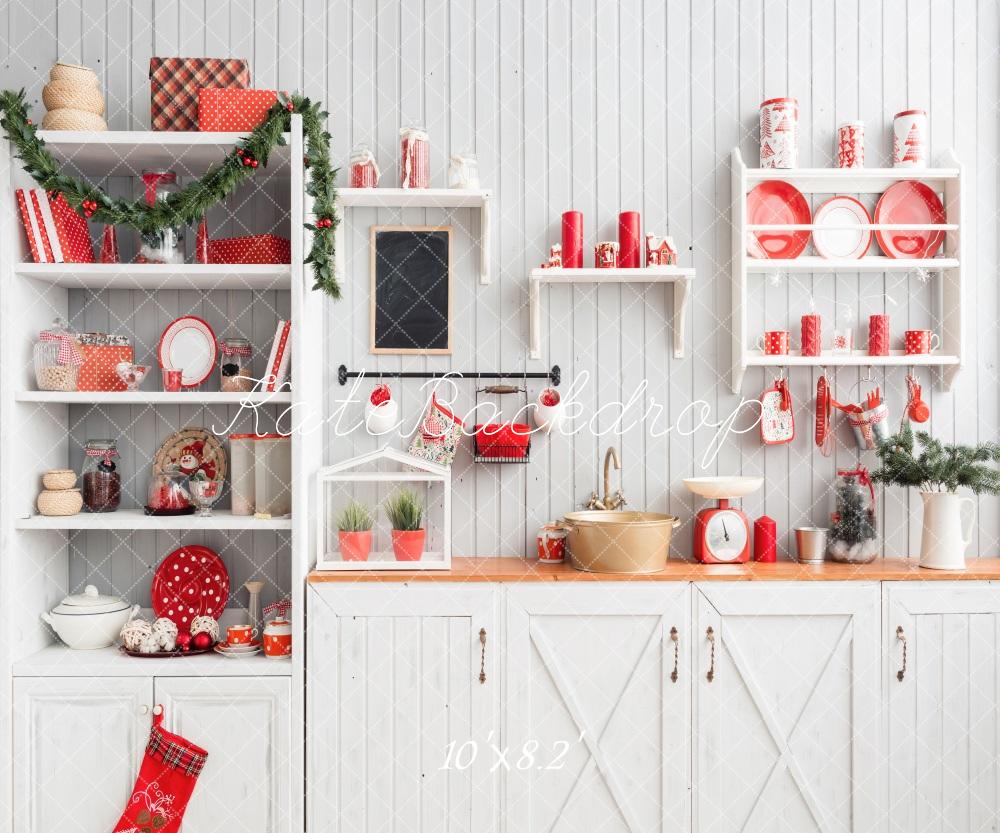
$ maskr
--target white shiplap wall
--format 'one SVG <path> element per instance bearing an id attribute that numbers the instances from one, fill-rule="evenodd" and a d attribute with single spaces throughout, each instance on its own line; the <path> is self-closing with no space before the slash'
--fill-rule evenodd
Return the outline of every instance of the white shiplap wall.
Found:
<path id="1" fill-rule="evenodd" d="M 932 151 L 955 147 L 968 172 L 969 363 L 951 394 L 931 393 L 934 432 L 943 439 L 996 439 L 998 411 L 997 168 L 1000 11 L 993 0 L 853 0 L 720 0 L 714 3 L 647 0 L 479 0 L 338 0 L 157 0 L 153 2 L 14 0 L 0 11 L 5 85 L 22 86 L 38 101 L 44 73 L 57 57 L 97 67 L 106 85 L 112 129 L 148 125 L 147 59 L 153 54 L 249 56 L 256 87 L 297 88 L 328 102 L 334 155 L 344 162 L 354 142 L 371 142 L 389 180 L 395 177 L 399 125 L 423 122 L 431 133 L 434 184 L 444 185 L 448 152 L 471 148 L 479 157 L 482 180 L 495 189 L 493 285 L 475 283 L 477 218 L 462 211 L 450 217 L 404 211 L 403 222 L 450 220 L 457 228 L 454 359 L 381 358 L 383 369 L 540 370 L 558 362 L 567 380 L 584 371 L 591 377 L 581 399 L 591 413 L 608 401 L 627 399 L 643 378 L 650 383 L 645 399 L 662 403 L 673 425 L 694 400 L 706 400 L 716 421 L 739 402 L 729 391 L 729 153 L 735 144 L 753 161 L 757 104 L 766 96 L 793 94 L 801 103 L 801 164 L 830 165 L 837 121 L 859 117 L 868 123 L 868 164 L 884 163 L 890 115 L 908 104 L 930 109 Z M 821 458 L 810 443 L 813 376 L 800 370 L 791 378 L 800 435 L 793 445 L 764 450 L 754 433 L 729 441 L 706 471 L 699 463 L 713 431 L 654 436 L 640 424 L 613 438 L 589 433 L 537 441 L 528 467 L 475 467 L 467 452 L 456 461 L 454 551 L 459 554 L 523 553 L 540 525 L 584 499 L 596 485 L 602 451 L 610 442 L 622 447 L 623 487 L 632 505 L 690 516 L 697 507 L 679 481 L 688 474 L 743 472 L 766 475 L 766 489 L 744 503 L 752 516 L 767 511 L 784 531 L 805 521 L 824 522 L 835 468 L 858 461 L 845 428 L 833 459 Z M 639 209 L 650 230 L 670 229 L 698 274 L 688 321 L 689 355 L 678 361 L 669 351 L 669 287 L 555 288 L 543 293 L 543 361 L 527 362 L 526 272 L 558 237 L 558 214 L 572 206 L 585 213 L 588 243 L 613 237 L 619 209 Z M 757 279 L 758 326 L 793 325 L 813 294 L 829 328 L 835 309 L 850 309 L 858 321 L 885 308 L 898 331 L 928 320 L 932 286 L 876 276 L 819 276 L 775 285 Z M 356 210 L 346 232 L 350 276 L 343 301 L 329 307 L 328 356 L 331 407 L 339 392 L 333 376 L 336 365 L 377 367 L 368 354 L 367 227 L 400 216 Z M 918 496 L 894 491 L 880 496 L 887 554 L 913 553 L 919 530 Z M 976 550 L 996 555 L 1000 528 L 996 499 L 982 500 Z M 341 458 L 375 443 L 367 435 L 338 440 L 331 435 L 328 457 Z M 421 399 L 416 383 L 395 386 L 409 418 L 416 419 Z M 883 380 L 896 416 L 905 397 L 901 373 Z M 756 397 L 767 379 L 750 372 L 743 393 Z M 836 382 L 842 397 L 859 376 L 842 370 Z M 690 523 L 679 532 L 679 552 L 690 549 Z M 464 383 L 459 403 L 473 404 L 471 383 Z"/>

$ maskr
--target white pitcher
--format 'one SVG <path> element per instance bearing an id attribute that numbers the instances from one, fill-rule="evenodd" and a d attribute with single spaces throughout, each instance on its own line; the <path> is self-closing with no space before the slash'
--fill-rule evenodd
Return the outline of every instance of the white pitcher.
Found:
<path id="1" fill-rule="evenodd" d="M 921 542 L 920 567 L 942 570 L 964 570 L 966 566 L 964 553 L 971 541 L 975 515 L 975 500 L 948 492 L 920 491 L 923 502 L 923 520 Z M 963 504 L 968 504 L 971 509 L 968 514 L 967 523 L 963 523 L 962 510 Z"/>

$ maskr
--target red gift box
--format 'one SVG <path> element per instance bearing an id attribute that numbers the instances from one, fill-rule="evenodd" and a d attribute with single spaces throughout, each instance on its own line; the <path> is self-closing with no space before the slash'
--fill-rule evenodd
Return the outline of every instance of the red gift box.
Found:
<path id="1" fill-rule="evenodd" d="M 35 262 L 72 263 L 85 263 L 94 261 L 92 244 L 87 221 L 72 208 L 61 194 L 54 197 L 48 197 L 43 189 L 16 189 L 16 197 L 32 254 Z"/>
<path id="2" fill-rule="evenodd" d="M 153 130 L 166 131 L 186 131 L 198 129 L 198 102 L 200 89 L 208 87 L 247 88 L 250 84 L 249 64 L 245 59 L 229 58 L 168 58 L 154 57 L 150 59 L 151 126 Z"/>
<path id="3" fill-rule="evenodd" d="M 263 234 L 214 240 L 208 239 L 203 225 L 199 227 L 196 249 L 200 254 L 204 250 L 205 263 L 246 264 L 287 264 L 291 262 L 290 241 L 286 238 L 271 234 Z"/>
<path id="4" fill-rule="evenodd" d="M 198 91 L 198 128 L 202 131 L 227 131 L 231 132 L 251 130 L 265 120 L 268 110 L 278 101 L 278 94 L 275 90 L 241 89 L 214 87 L 205 87 Z"/>
<path id="5" fill-rule="evenodd" d="M 126 345 L 98 345 L 85 343 L 80 345 L 80 351 L 84 360 L 83 365 L 79 368 L 77 387 L 77 391 L 123 391 L 127 389 L 115 370 L 116 365 L 121 362 L 133 362 L 134 356 L 133 347 Z"/>

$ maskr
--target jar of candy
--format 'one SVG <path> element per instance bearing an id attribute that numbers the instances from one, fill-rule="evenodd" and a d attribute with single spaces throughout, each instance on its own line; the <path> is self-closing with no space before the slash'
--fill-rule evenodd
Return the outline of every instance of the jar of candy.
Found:
<path id="1" fill-rule="evenodd" d="M 114 458 L 118 456 L 115 440 L 110 439 L 88 439 L 85 444 L 84 459 L 81 473 L 83 500 L 86 509 L 94 513 L 115 511 L 119 507 L 121 495 L 121 476 Z"/>
<path id="2" fill-rule="evenodd" d="M 375 160 L 374 154 L 366 144 L 360 144 L 353 149 L 350 158 L 350 188 L 373 188 L 377 186 L 380 178 L 380 172 Z"/>
<path id="3" fill-rule="evenodd" d="M 42 391 L 76 391 L 79 369 L 83 362 L 83 357 L 75 337 L 68 331 L 64 322 L 57 318 L 49 329 L 40 332 L 33 349 L 33 357 L 37 388 Z"/>
<path id="4" fill-rule="evenodd" d="M 400 132 L 401 138 L 400 185 L 403 189 L 413 188 L 429 188 L 429 136 L 423 127 L 410 126 L 402 128 Z"/>
<path id="5" fill-rule="evenodd" d="M 184 226 L 166 227 L 153 232 L 145 232 L 141 234 L 140 249 L 140 256 L 148 262 L 155 263 L 182 264 L 185 260 L 184 247 Z M 143 171 L 142 177 L 147 205 L 152 206 L 180 190 L 175 171 Z"/>
<path id="6" fill-rule="evenodd" d="M 833 503 L 827 553 L 831 560 L 850 563 L 869 563 L 878 556 L 880 548 L 876 525 L 875 500 L 874 488 L 867 469 L 862 467 L 855 469 L 839 469 L 834 486 Z"/>
<path id="7" fill-rule="evenodd" d="M 252 356 L 252 349 L 249 341 L 244 338 L 233 337 L 222 339 L 219 346 L 220 364 L 220 388 L 222 392 L 249 392 L 253 390 L 255 385 L 251 364 Z"/>

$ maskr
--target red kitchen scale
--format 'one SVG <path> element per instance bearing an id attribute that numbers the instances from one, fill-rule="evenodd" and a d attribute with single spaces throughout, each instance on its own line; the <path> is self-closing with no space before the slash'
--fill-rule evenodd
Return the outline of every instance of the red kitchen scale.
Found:
<path id="1" fill-rule="evenodd" d="M 745 563 L 750 560 L 751 541 L 749 517 L 740 509 L 730 506 L 730 500 L 736 500 L 752 493 L 762 486 L 763 478 L 739 476 L 724 477 L 723 476 L 684 478 L 684 485 L 696 495 L 718 501 L 717 507 L 701 509 L 696 516 L 694 539 L 694 556 L 700 563 L 717 564 Z"/>

